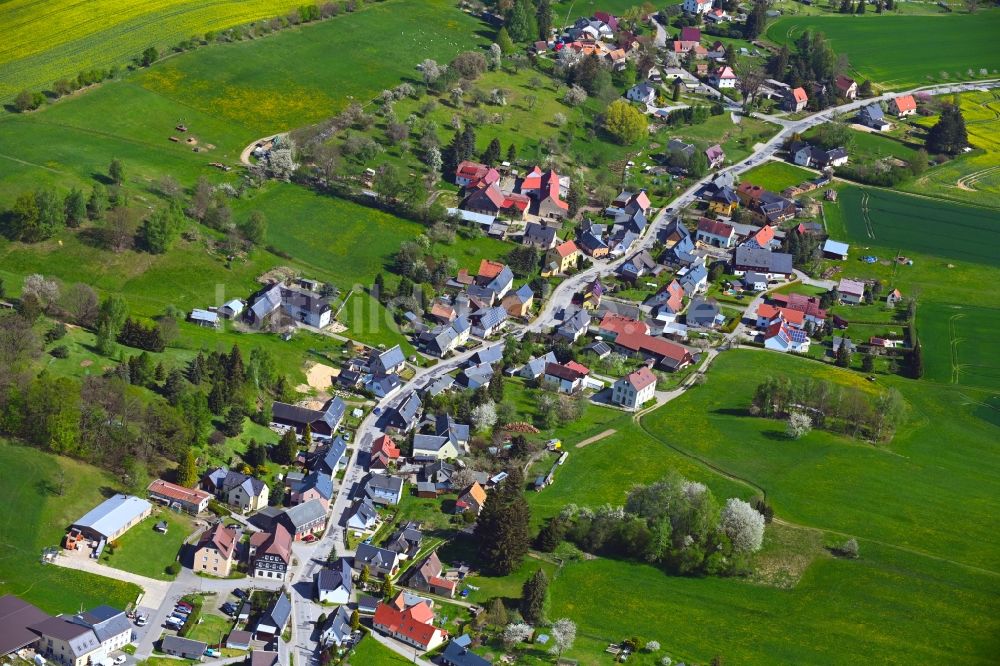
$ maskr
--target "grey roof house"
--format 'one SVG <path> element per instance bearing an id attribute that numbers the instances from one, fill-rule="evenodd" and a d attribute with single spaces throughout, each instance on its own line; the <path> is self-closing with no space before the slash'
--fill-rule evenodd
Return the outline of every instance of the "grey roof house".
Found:
<path id="1" fill-rule="evenodd" d="M 354 568 L 360 571 L 363 567 L 368 566 L 370 573 L 379 576 L 394 575 L 399 567 L 399 557 L 397 553 L 365 543 L 361 543 L 357 547 L 354 558 Z"/>
<path id="2" fill-rule="evenodd" d="M 369 474 L 361 484 L 361 492 L 375 504 L 390 505 L 397 505 L 401 499 L 404 483 L 402 478 L 383 474 Z"/>

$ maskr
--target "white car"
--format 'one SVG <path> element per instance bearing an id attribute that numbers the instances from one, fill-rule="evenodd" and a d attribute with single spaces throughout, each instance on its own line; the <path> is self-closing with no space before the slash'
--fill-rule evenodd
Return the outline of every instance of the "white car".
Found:
<path id="1" fill-rule="evenodd" d="M 127 658 L 125 654 L 117 656 L 114 660 L 114 665 L 119 666 L 127 661 Z"/>

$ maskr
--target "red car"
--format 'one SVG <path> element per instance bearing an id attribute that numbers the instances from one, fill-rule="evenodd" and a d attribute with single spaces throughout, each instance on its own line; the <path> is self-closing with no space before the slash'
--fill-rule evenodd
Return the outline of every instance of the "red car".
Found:
<path id="1" fill-rule="evenodd" d="M 193 610 L 193 606 L 189 603 L 184 601 L 180 601 L 175 605 L 177 606 L 185 608 L 189 610 Z"/>

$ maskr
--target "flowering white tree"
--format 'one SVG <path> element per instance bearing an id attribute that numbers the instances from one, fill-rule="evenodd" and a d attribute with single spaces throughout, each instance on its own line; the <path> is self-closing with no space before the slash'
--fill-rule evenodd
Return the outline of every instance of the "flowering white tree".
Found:
<path id="1" fill-rule="evenodd" d="M 577 106 L 585 102 L 589 98 L 586 90 L 579 86 L 574 84 L 565 92 L 563 99 L 564 103 L 571 106 Z"/>
<path id="2" fill-rule="evenodd" d="M 31 295 L 37 298 L 39 304 L 44 308 L 58 300 L 60 296 L 60 290 L 58 282 L 54 280 L 45 278 L 43 275 L 37 273 L 26 276 L 23 282 L 22 296 Z"/>
<path id="3" fill-rule="evenodd" d="M 434 59 L 426 59 L 421 64 L 420 68 L 422 72 L 425 84 L 430 85 L 434 83 L 443 73 L 443 68 Z"/>
<path id="4" fill-rule="evenodd" d="M 484 430 L 492 427 L 497 421 L 497 416 L 495 403 L 488 401 L 473 409 L 472 416 L 475 426 L 477 430 Z"/>
<path id="5" fill-rule="evenodd" d="M 661 666 L 671 666 L 673 662 L 672 663 L 672 658 L 668 656 L 664 656 L 660 661 Z"/>
<path id="6" fill-rule="evenodd" d="M 654 640 L 650 640 L 652 641 L 648 641 L 644 647 L 645 651 L 650 653 L 659 651 L 661 646 L 659 642 Z"/>
<path id="7" fill-rule="evenodd" d="M 765 526 L 765 517 L 748 503 L 738 498 L 730 498 L 721 513 L 720 526 L 730 539 L 735 551 L 747 553 L 758 551 L 762 545 Z"/>
<path id="8" fill-rule="evenodd" d="M 552 628 L 553 647 L 550 649 L 550 653 L 561 656 L 562 653 L 571 648 L 575 640 L 577 627 L 574 622 L 567 618 L 563 618 L 556 621 Z"/>
<path id="9" fill-rule="evenodd" d="M 496 43 L 492 43 L 489 50 L 488 63 L 489 69 L 494 70 L 499 69 L 501 65 L 502 51 L 501 47 Z"/>
<path id="10" fill-rule="evenodd" d="M 502 641 L 508 649 L 519 643 L 530 639 L 533 633 L 533 629 L 530 625 L 523 623 L 511 623 L 506 626 L 502 634 Z"/>
<path id="11" fill-rule="evenodd" d="M 434 174 L 440 173 L 443 163 L 443 159 L 439 148 L 435 147 L 431 147 L 426 153 L 425 161 L 427 165 Z"/>
<path id="12" fill-rule="evenodd" d="M 793 439 L 798 439 L 804 436 L 810 432 L 812 428 L 812 418 L 803 412 L 792 412 L 789 416 L 788 422 L 786 428 L 786 434 Z"/>

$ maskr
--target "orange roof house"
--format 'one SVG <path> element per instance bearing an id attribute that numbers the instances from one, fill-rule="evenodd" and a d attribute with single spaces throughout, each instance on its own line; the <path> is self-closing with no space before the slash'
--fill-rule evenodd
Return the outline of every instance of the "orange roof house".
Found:
<path id="1" fill-rule="evenodd" d="M 898 117 L 901 117 L 914 114 L 917 108 L 915 98 L 911 95 L 897 97 L 890 101 L 889 106 L 889 111 Z"/>

